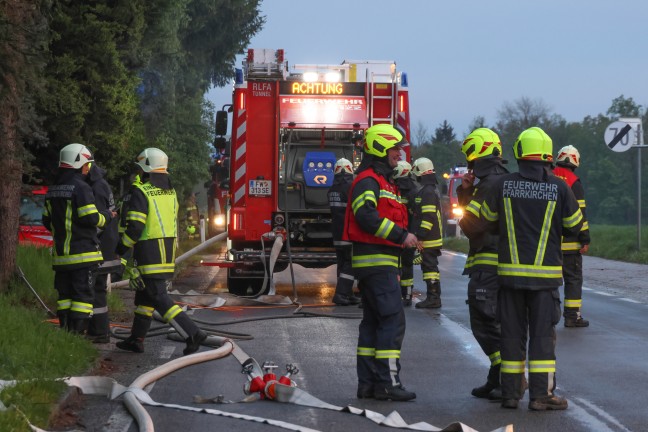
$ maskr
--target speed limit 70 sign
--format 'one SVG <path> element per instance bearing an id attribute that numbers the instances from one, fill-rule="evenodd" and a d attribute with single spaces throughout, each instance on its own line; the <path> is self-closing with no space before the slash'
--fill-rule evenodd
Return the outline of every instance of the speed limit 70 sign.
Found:
<path id="1" fill-rule="evenodd" d="M 627 150 L 630 148 L 639 144 L 637 137 L 639 131 L 641 131 L 641 119 L 623 119 L 623 121 L 617 121 L 609 125 L 605 131 L 604 140 L 608 148 L 616 152 L 622 152 Z"/>

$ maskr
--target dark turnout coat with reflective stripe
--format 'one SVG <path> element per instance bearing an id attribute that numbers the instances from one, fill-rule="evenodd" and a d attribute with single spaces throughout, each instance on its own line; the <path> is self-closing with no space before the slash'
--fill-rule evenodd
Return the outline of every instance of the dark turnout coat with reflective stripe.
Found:
<path id="1" fill-rule="evenodd" d="M 589 227 L 587 219 L 586 210 L 585 192 L 581 181 L 577 175 L 570 168 L 559 166 L 554 168 L 554 175 L 564 180 L 570 186 L 573 193 L 579 204 L 583 217 L 583 223 L 581 231 L 577 235 L 567 236 L 563 238 L 562 249 L 564 254 L 575 254 L 579 252 L 583 245 L 590 244 L 590 238 Z"/>
<path id="2" fill-rule="evenodd" d="M 100 264 L 103 260 L 97 235 L 97 228 L 103 228 L 107 222 L 111 220 L 111 214 L 109 210 L 98 211 L 92 189 L 86 182 L 80 170 L 62 169 L 56 184 L 48 188 L 45 200 L 43 219 L 44 226 L 52 232 L 54 241 L 53 258 L 53 270 L 58 271 L 72 270 Z"/>
<path id="3" fill-rule="evenodd" d="M 508 174 L 499 177 L 493 191 L 484 201 L 480 210 L 480 216 L 492 224 L 491 228 L 499 233 L 498 258 L 498 276 L 503 287 L 518 289 L 551 289 L 562 285 L 562 261 L 561 240 L 563 235 L 569 235 L 580 232 L 583 218 L 576 199 L 571 190 L 564 181 L 550 174 L 540 162 L 532 167 L 531 173 L 524 177 L 521 173 Z M 524 164 L 529 162 L 520 161 L 520 169 L 525 170 Z"/>

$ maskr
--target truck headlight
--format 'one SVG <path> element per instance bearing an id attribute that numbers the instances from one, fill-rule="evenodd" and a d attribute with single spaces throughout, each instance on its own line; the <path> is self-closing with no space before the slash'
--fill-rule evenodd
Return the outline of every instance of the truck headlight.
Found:
<path id="1" fill-rule="evenodd" d="M 454 217 L 459 218 L 461 218 L 463 215 L 463 209 L 459 207 L 456 207 L 452 209 L 452 213 Z"/>
<path id="2" fill-rule="evenodd" d="M 215 226 L 220 227 L 224 227 L 225 225 L 225 216 L 221 214 L 214 216 L 214 218 L 213 222 Z"/>

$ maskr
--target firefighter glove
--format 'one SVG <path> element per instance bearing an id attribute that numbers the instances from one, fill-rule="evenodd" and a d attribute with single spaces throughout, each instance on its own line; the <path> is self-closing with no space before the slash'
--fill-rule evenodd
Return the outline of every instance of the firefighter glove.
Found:
<path id="1" fill-rule="evenodd" d="M 129 279 L 129 287 L 133 290 L 137 291 L 141 291 L 145 289 L 145 285 L 140 272 L 137 268 L 129 264 L 126 260 L 122 259 L 122 265 L 124 266 L 124 270 L 123 275 Z"/>

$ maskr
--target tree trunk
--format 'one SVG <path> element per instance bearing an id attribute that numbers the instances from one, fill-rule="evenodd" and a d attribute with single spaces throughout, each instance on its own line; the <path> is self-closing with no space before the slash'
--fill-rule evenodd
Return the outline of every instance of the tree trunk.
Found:
<path id="1" fill-rule="evenodd" d="M 22 161 L 23 149 L 20 125 L 22 102 L 26 86 L 21 80 L 21 75 L 26 65 L 27 38 L 25 25 L 34 10 L 34 2 L 21 0 L 2 0 L 0 4 L 0 14 L 6 37 L 0 41 L 0 51 L 2 80 L 0 82 L 0 103 L 2 115 L 0 119 L 0 294 L 8 289 L 8 283 L 15 269 L 17 241 L 19 224 L 20 191 L 22 178 Z"/>

